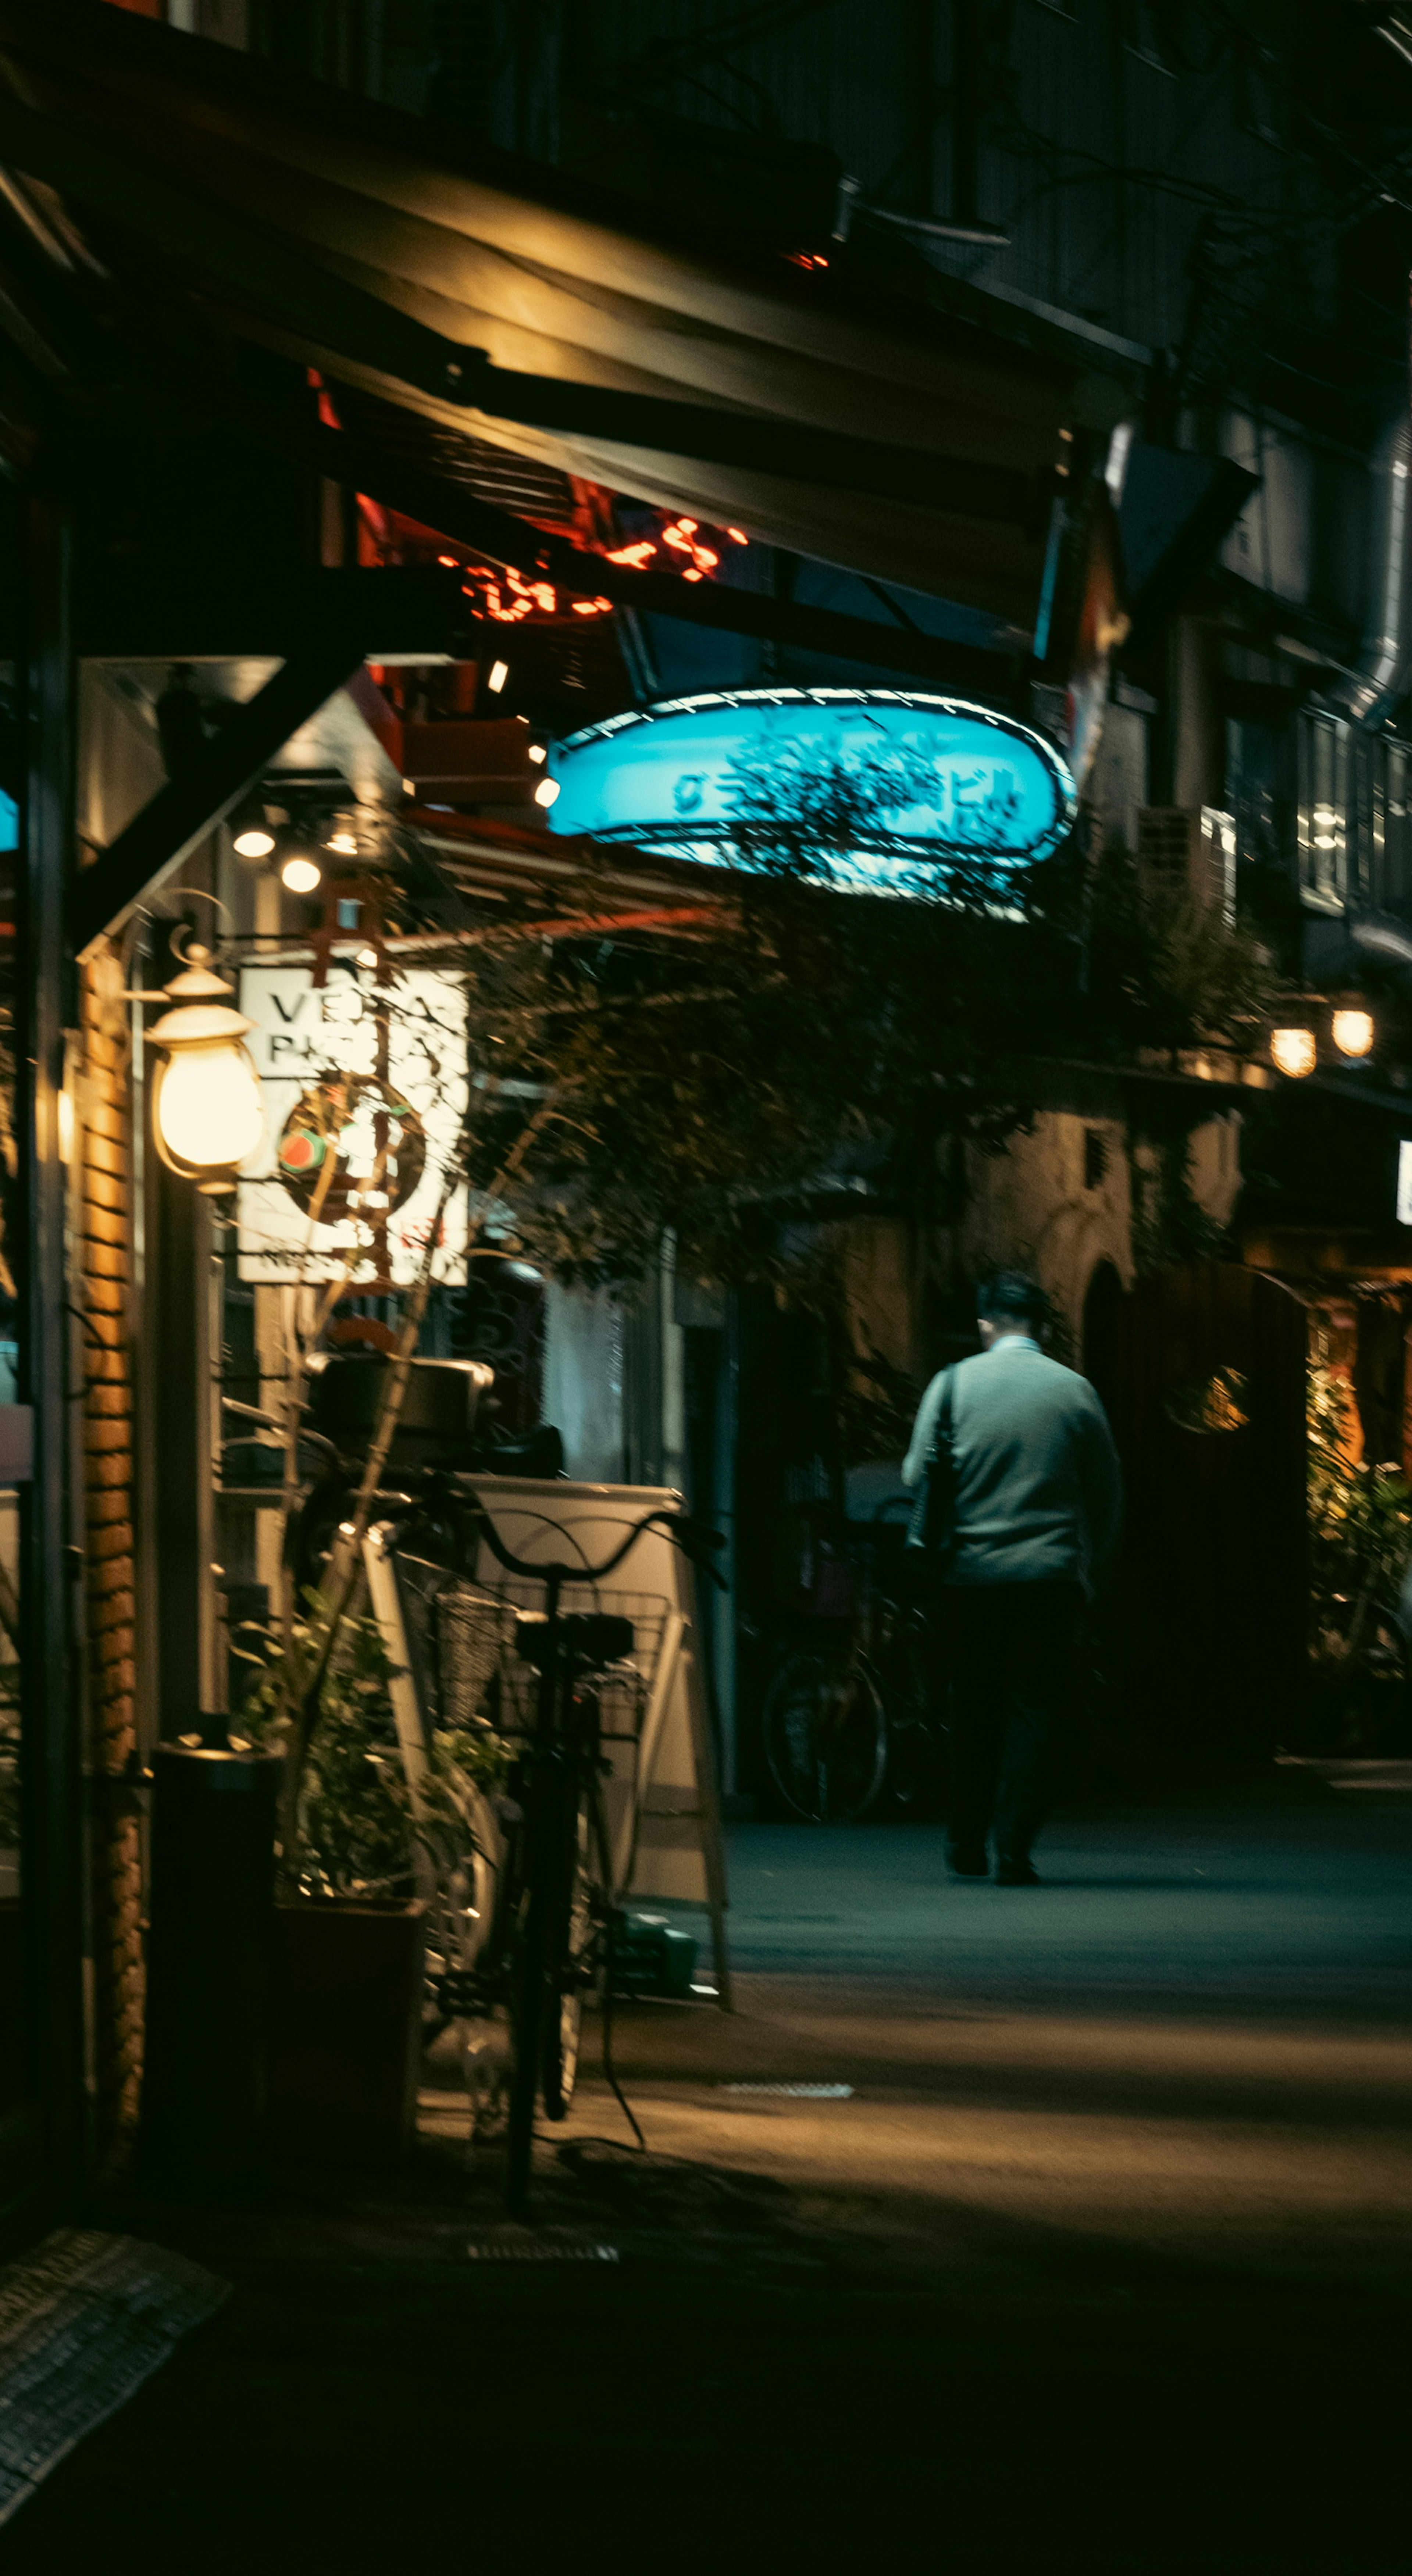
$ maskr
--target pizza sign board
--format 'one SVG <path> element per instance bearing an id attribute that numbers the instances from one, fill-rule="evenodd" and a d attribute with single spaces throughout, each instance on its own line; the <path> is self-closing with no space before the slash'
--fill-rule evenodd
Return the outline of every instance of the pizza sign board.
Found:
<path id="1" fill-rule="evenodd" d="M 369 1285 L 380 1276 L 405 1287 L 418 1278 L 451 1158 L 459 1147 L 468 1101 L 466 992 L 462 979 L 429 969 L 400 972 L 392 985 L 377 990 L 352 961 L 334 960 L 321 991 L 309 966 L 250 964 L 241 971 L 240 1007 L 254 1025 L 247 1041 L 261 1078 L 267 1132 L 242 1173 L 238 1195 L 238 1274 L 248 1282 L 320 1284 L 338 1277 L 355 1251 L 349 1285 Z M 446 1283 L 463 1278 L 467 1241 L 467 1191 L 456 1189 L 443 1215 L 433 1275 Z"/>

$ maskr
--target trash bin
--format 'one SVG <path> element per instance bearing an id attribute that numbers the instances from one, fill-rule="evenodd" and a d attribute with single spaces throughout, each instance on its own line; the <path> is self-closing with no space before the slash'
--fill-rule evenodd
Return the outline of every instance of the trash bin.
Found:
<path id="1" fill-rule="evenodd" d="M 260 1747 L 232 1747 L 223 1716 L 203 1720 L 201 1734 L 159 1744 L 153 1756 L 151 1905 L 148 1947 L 146 2037 L 140 2152 L 144 2171 L 167 2188 L 206 2188 L 248 2177 L 262 2161 L 267 2101 L 268 1993 L 274 1913 L 274 1850 L 281 1757 Z"/>

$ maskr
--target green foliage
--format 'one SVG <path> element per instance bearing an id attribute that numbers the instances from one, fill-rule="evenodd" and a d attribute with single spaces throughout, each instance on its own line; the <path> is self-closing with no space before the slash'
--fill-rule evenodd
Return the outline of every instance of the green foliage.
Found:
<path id="1" fill-rule="evenodd" d="M 1214 914 L 1143 901 L 1131 860 L 1114 852 L 1092 867 L 1076 843 L 1042 868 L 998 879 L 983 847 L 954 868 L 944 889 L 920 882 L 905 900 L 836 890 L 830 868 L 862 836 L 884 842 L 886 815 L 921 790 L 898 751 L 827 761 L 789 750 L 736 764 L 736 839 L 761 872 L 737 878 L 726 907 L 678 932 L 534 939 L 529 921 L 496 923 L 470 956 L 475 1095 L 471 1187 L 486 1190 L 525 1116 L 526 1089 L 553 1104 L 513 1197 L 515 1231 L 523 1249 L 563 1279 L 611 1285 L 641 1277 L 670 1229 L 684 1275 L 735 1282 L 776 1280 L 776 1222 L 822 1189 L 860 1177 L 918 1225 L 949 1221 L 950 1142 L 1001 1147 L 1046 1091 L 1036 1058 L 1132 1062 L 1142 1050 L 1254 1042 L 1275 981 L 1258 943 Z M 575 895 L 590 918 L 603 901 L 590 887 Z"/>
<path id="2" fill-rule="evenodd" d="M 995 1047 L 1019 1035 L 1024 998 L 1013 971 L 1022 961 L 1001 925 L 932 904 L 869 900 L 786 879 L 753 881 L 735 913 L 688 942 L 558 942 L 549 956 L 523 943 L 477 964 L 479 1015 L 503 1037 L 502 1070 L 552 1090 L 555 1106 L 530 1162 L 531 1186 L 516 1191 L 517 1232 L 525 1247 L 562 1277 L 610 1284 L 641 1275 L 669 1227 L 684 1274 L 730 1281 L 775 1278 L 774 1222 L 794 1201 L 862 1170 L 923 1217 L 940 1188 L 938 1144 L 945 1135 L 1001 1136 L 1015 1123 L 1009 1105 L 986 1092 L 980 1076 Z M 487 1114 L 476 1139 L 473 1187 L 495 1167 L 518 1106 L 512 1099 L 500 1123 Z"/>
<path id="3" fill-rule="evenodd" d="M 913 894 L 936 897 L 937 868 L 894 828 L 899 816 L 914 808 L 934 809 L 938 795 L 937 766 L 917 750 L 896 742 L 855 745 L 842 755 L 808 743 L 782 741 L 736 755 L 729 764 L 722 792 L 732 812 L 732 842 L 739 859 L 767 874 L 834 882 L 860 848 L 887 858 L 891 882 Z M 948 857 L 944 897 L 949 903 L 1008 899 L 1014 874 L 1013 863 L 991 864 L 996 846 L 988 837 L 986 811 L 978 808 L 972 818 L 971 846 L 963 858 Z M 955 828 L 965 828 L 965 814 L 957 814 Z"/>
<path id="4" fill-rule="evenodd" d="M 1130 1182 L 1131 1234 L 1135 1271 L 1141 1279 L 1187 1262 L 1219 1259 L 1225 1244 L 1226 1230 L 1201 1207 L 1190 1184 L 1191 1129 L 1202 1113 L 1185 1101 L 1178 1103 L 1178 1115 L 1165 1134 L 1152 1134 L 1156 1119 L 1149 1108 L 1146 1135 L 1140 1139 L 1130 1129 L 1127 1142 Z M 1147 1158 L 1140 1161 L 1136 1148 L 1141 1141 L 1151 1149 Z"/>
<path id="5" fill-rule="evenodd" d="M 1308 1371 L 1308 1508 L 1310 1559 L 1311 1645 L 1316 1664 L 1350 1676 L 1384 1665 L 1399 1651 L 1398 1593 L 1412 1547 L 1412 1489 L 1395 1465 L 1351 1461 L 1348 1451 L 1353 1399 L 1345 1379 L 1315 1362 Z"/>
<path id="6" fill-rule="evenodd" d="M 1094 860 L 1084 860 L 1077 842 L 1036 874 L 1033 902 L 1055 931 L 1066 931 L 1084 951 L 1084 997 L 1074 1016 L 1074 1030 L 1085 1029 L 1090 1049 L 1105 1056 L 1131 1056 L 1144 1047 L 1175 1051 L 1218 1042 L 1240 1053 L 1256 1051 L 1285 986 L 1267 950 L 1245 921 L 1228 922 L 1219 907 L 1143 886 L 1134 858 L 1120 845 L 1110 845 Z"/>
<path id="7" fill-rule="evenodd" d="M 12 1850 L 19 1844 L 21 1836 L 21 1717 L 18 1664 L 0 1664 L 0 1849 Z"/>
<path id="8" fill-rule="evenodd" d="M 375 1618 L 350 1613 L 344 1617 L 321 1692 L 317 1722 L 309 1743 L 299 1803 L 299 1841 L 293 1874 L 304 1894 L 336 1897 L 406 1894 L 419 1839 L 441 1867 L 451 1865 L 466 1848 L 470 1822 L 470 1791 L 500 1786 L 508 1770 L 508 1747 L 488 1725 L 435 1732 L 430 1744 L 425 1823 L 419 1828 L 412 1817 L 390 1695 L 395 1674 Z M 235 1725 L 260 1742 L 282 1746 L 288 1733 L 289 1683 L 315 1667 L 328 1633 L 320 1594 L 310 1591 L 286 1653 L 279 1636 L 271 1631 L 260 1640 L 257 1674 Z"/>

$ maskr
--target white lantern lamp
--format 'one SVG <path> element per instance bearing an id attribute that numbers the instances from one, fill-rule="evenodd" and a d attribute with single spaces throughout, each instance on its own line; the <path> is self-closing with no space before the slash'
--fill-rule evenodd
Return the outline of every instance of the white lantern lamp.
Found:
<path id="1" fill-rule="evenodd" d="M 1371 1014 L 1358 1003 L 1337 1007 L 1332 1015 L 1331 1032 L 1335 1046 L 1345 1057 L 1355 1060 L 1367 1058 L 1372 1051 L 1376 1036 L 1375 1022 Z"/>
<path id="2" fill-rule="evenodd" d="M 1313 1031 L 1306 1026 L 1295 1025 L 1273 1029 L 1269 1042 L 1271 1058 L 1277 1069 L 1292 1080 L 1306 1079 L 1316 1071 L 1318 1060 L 1317 1042 Z"/>
<path id="3" fill-rule="evenodd" d="M 204 1195 L 219 1196 L 233 1187 L 238 1170 L 264 1137 L 261 1079 L 243 1038 L 256 1025 L 231 1005 L 232 987 L 210 969 L 210 950 L 194 942 L 187 951 L 183 969 L 166 987 L 162 997 L 171 1006 L 146 1032 L 147 1043 L 165 1053 L 154 1082 L 153 1109 L 157 1147 L 169 1169 L 195 1182 Z"/>

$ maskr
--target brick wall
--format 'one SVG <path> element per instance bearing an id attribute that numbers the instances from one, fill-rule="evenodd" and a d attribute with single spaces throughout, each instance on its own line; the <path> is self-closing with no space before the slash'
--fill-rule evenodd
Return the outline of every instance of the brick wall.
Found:
<path id="1" fill-rule="evenodd" d="M 82 1128 L 76 1140 L 75 1229 L 76 1300 L 85 1314 L 83 1419 L 89 1761 L 97 1777 L 91 1847 L 97 2146 L 108 2155 L 136 2115 L 141 2062 L 143 1994 L 143 1882 L 140 1826 L 121 1790 L 101 1794 L 103 1779 L 121 1773 L 138 1747 L 135 1700 L 132 1379 L 129 1303 L 132 1274 L 132 1183 L 129 1138 L 128 1026 L 116 957 L 101 954 L 84 973 L 82 993 Z"/>

